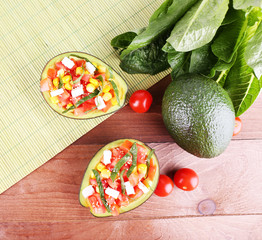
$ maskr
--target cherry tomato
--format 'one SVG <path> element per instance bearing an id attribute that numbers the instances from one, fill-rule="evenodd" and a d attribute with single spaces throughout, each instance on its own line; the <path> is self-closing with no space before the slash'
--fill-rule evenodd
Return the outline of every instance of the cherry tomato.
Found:
<path id="1" fill-rule="evenodd" d="M 238 135 L 242 128 L 242 122 L 240 118 L 238 117 L 236 117 L 235 120 L 235 128 L 234 126 L 233 136 Z"/>
<path id="2" fill-rule="evenodd" d="M 193 190 L 197 187 L 199 182 L 199 178 L 195 171 L 191 170 L 193 169 L 186 168 L 182 168 L 177 171 L 174 176 L 174 182 L 177 187 L 185 191 L 189 191 Z"/>
<path id="3" fill-rule="evenodd" d="M 174 185 L 173 181 L 167 176 L 165 175 L 160 175 L 158 184 L 154 193 L 158 196 L 163 197 L 167 196 L 173 191 Z"/>
<path id="4" fill-rule="evenodd" d="M 134 92 L 131 97 L 129 101 L 129 104 L 132 109 L 136 112 L 139 113 L 143 113 L 148 111 L 151 105 L 153 100 L 152 96 L 148 91 L 144 90 L 139 90 L 135 92 Z"/>

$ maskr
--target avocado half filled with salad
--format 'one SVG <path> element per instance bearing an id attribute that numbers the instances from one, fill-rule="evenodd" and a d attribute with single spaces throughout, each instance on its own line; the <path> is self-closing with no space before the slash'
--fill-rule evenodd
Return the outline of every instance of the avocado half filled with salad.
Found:
<path id="1" fill-rule="evenodd" d="M 57 112 L 67 117 L 79 119 L 85 119 L 97 117 L 118 111 L 124 104 L 128 87 L 123 78 L 101 60 L 91 55 L 81 52 L 67 52 L 56 56 L 47 63 L 42 73 L 40 84 L 43 95 L 48 104 Z"/>
<path id="2" fill-rule="evenodd" d="M 140 141 L 132 139 L 121 139 L 108 144 L 98 151 L 89 164 L 84 175 L 80 189 L 79 196 L 80 204 L 85 207 L 89 207 L 92 214 L 97 217 L 116 216 L 120 214 L 131 210 L 137 207 L 146 201 L 153 193 L 158 183 L 159 175 L 159 164 L 153 149 L 150 148 Z"/>

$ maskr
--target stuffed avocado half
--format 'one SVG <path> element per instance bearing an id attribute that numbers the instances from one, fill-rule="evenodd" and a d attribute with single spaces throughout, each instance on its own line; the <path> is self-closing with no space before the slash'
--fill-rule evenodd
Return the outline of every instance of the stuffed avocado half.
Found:
<path id="1" fill-rule="evenodd" d="M 112 113 L 120 109 L 124 105 L 128 86 L 121 76 L 117 73 L 108 65 L 101 60 L 89 54 L 81 52 L 67 52 L 56 56 L 49 61 L 44 68 L 41 77 L 40 85 L 42 94 L 50 107 L 60 114 L 67 117 L 79 119 L 88 119 L 97 117 Z"/>
<path id="2" fill-rule="evenodd" d="M 120 139 L 108 144 L 98 151 L 92 159 L 89 164 L 84 175 L 80 189 L 79 196 L 80 204 L 85 207 L 89 207 L 92 214 L 97 217 L 101 217 L 116 216 L 120 214 L 131 210 L 139 206 L 147 200 L 153 193 L 158 183 L 159 175 L 159 164 L 153 149 L 152 149 L 140 141 L 132 139 Z"/>

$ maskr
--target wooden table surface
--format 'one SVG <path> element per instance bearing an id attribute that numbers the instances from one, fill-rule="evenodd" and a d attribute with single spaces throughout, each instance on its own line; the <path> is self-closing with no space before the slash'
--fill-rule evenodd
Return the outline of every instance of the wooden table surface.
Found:
<path id="1" fill-rule="evenodd" d="M 176 145 L 168 134 L 163 124 L 161 116 L 161 100 L 165 89 L 171 79 L 167 77 L 149 90 L 153 96 L 153 104 L 149 112 L 144 114 L 134 113 L 128 105 L 91 131 L 28 176 L 0 195 L 0 239 L 116 239 L 242 239 L 262 239 L 262 126 L 261 122 L 262 112 L 262 100 L 261 96 L 249 110 L 241 116 L 243 127 L 242 131 L 238 136 L 234 137 L 226 151 L 218 157 L 213 159 L 200 159 L 189 154 Z M 92 216 L 87 208 L 83 208 L 78 201 L 78 194 L 83 174 L 90 160 L 99 148 L 109 142 L 121 138 L 134 138 L 143 141 L 156 150 L 160 163 L 161 173 L 170 175 L 172 177 L 176 169 L 187 167 L 194 169 L 199 175 L 200 181 L 198 188 L 191 192 L 185 192 L 175 187 L 173 192 L 167 197 L 161 198 L 154 195 L 145 203 L 132 211 L 119 216 L 100 219 Z M 197 208 L 198 203 L 205 199 L 211 199 L 215 201 L 217 209 L 212 216 L 203 216 L 198 213 Z"/>

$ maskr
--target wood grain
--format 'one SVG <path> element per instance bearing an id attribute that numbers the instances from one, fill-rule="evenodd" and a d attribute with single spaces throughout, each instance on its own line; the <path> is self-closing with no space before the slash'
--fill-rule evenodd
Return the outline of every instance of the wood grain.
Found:
<path id="1" fill-rule="evenodd" d="M 217 158 L 211 159 L 199 159 L 187 153 L 175 144 L 167 132 L 163 124 L 161 114 L 161 101 L 164 90 L 170 81 L 169 76 L 150 89 L 154 99 L 153 105 L 148 113 L 142 114 L 135 113 L 127 106 L 94 129 L 28 176 L 0 195 L 0 239 L 116 239 L 237 239 L 261 239 L 262 231 L 262 126 L 261 122 L 262 110 L 262 97 L 241 117 L 243 124 L 242 132 L 233 138 L 227 150 Z M 197 189 L 191 192 L 186 192 L 175 188 L 171 195 L 165 198 L 161 198 L 154 195 L 144 204 L 130 212 L 123 214 L 116 218 L 111 217 L 104 219 L 95 218 L 90 214 L 89 209 L 81 207 L 78 201 L 78 193 L 82 177 L 89 162 L 98 149 L 108 142 L 121 138 L 130 138 L 130 137 L 138 139 L 147 143 L 155 149 L 160 162 L 161 172 L 172 177 L 175 171 L 182 167 L 190 167 L 198 173 L 200 178 L 200 183 Z M 197 210 L 197 205 L 201 200 L 209 198 L 215 201 L 217 208 L 213 216 L 209 217 L 200 215 Z"/>
<path id="2" fill-rule="evenodd" d="M 151 219 L 146 221 L 140 220 L 128 220 L 109 222 L 102 220 L 98 223 L 91 220 L 85 220 L 78 222 L 74 221 L 66 222 L 45 222 L 38 223 L 32 222 L 10 223 L 4 223 L 0 224 L 0 239 L 4 240 L 15 239 L 13 240 L 36 239 L 40 240 L 53 239 L 80 239 L 115 240 L 120 239 L 133 240 L 142 239 L 147 240 L 157 239 L 161 240 L 172 239 L 195 240 L 217 239 L 220 240 L 228 239 L 247 240 L 260 240 L 262 232 L 262 216 L 234 216 L 218 217 L 204 217 L 167 219 Z"/>

